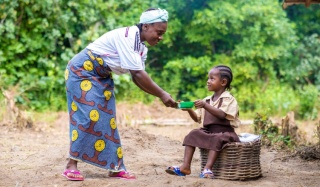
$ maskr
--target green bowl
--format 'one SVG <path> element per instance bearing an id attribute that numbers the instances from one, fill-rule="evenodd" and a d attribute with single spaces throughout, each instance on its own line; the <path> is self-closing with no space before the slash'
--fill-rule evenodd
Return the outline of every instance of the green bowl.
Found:
<path id="1" fill-rule="evenodd" d="M 189 109 L 193 107 L 194 106 L 194 102 L 182 102 L 178 103 L 178 108 L 183 109 Z"/>

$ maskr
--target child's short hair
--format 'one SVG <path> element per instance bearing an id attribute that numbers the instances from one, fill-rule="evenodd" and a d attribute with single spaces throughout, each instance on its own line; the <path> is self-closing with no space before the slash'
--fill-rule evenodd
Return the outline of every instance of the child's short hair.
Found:
<path id="1" fill-rule="evenodd" d="M 229 66 L 221 65 L 219 65 L 212 67 L 218 69 L 220 73 L 220 77 L 221 79 L 226 78 L 227 80 L 226 88 L 227 90 L 231 90 L 231 83 L 233 79 L 233 76 L 231 68 L 227 67 Z"/>

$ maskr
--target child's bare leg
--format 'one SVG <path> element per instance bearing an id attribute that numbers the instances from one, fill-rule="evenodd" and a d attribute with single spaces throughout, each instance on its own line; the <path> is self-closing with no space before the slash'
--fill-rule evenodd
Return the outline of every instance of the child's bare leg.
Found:
<path id="1" fill-rule="evenodd" d="M 214 175 L 212 171 L 211 172 L 214 162 L 216 161 L 218 154 L 218 152 L 217 151 L 209 150 L 207 162 L 205 166 L 204 165 L 204 169 L 200 175 L 201 178 L 208 178 L 213 179 L 214 177 Z"/>
<path id="2" fill-rule="evenodd" d="M 213 165 L 217 158 L 219 153 L 217 151 L 209 150 L 207 162 L 204 168 L 204 169 L 208 169 L 211 170 L 213 166 Z"/>
<path id="3" fill-rule="evenodd" d="M 185 174 L 188 175 L 191 173 L 191 163 L 193 156 L 193 155 L 195 151 L 195 147 L 189 146 L 185 146 L 184 161 L 182 165 L 180 167 L 180 171 Z"/>

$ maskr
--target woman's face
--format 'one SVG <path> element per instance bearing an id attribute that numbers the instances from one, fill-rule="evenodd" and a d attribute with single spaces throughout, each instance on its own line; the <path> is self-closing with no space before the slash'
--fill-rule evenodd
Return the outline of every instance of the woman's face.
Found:
<path id="1" fill-rule="evenodd" d="M 141 37 L 141 41 L 147 41 L 149 45 L 153 46 L 157 44 L 158 44 L 159 41 L 163 39 L 163 35 L 164 35 L 167 29 L 167 22 L 156 22 L 158 23 L 148 24 L 144 24 L 142 27 Z"/>

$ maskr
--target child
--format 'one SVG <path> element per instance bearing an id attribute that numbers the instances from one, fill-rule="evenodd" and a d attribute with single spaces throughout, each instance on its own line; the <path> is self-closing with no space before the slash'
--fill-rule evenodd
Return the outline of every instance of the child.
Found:
<path id="1" fill-rule="evenodd" d="M 196 147 L 209 150 L 208 159 L 203 171 L 200 174 L 200 178 L 213 178 L 214 175 L 211 169 L 219 153 L 223 148 L 226 143 L 234 142 L 238 142 L 240 141 L 234 130 L 240 123 L 238 117 L 239 111 L 236 99 L 227 90 L 231 89 L 230 83 L 231 84 L 233 77 L 231 69 L 228 67 L 223 65 L 219 65 L 214 67 L 209 71 L 207 85 L 208 90 L 214 92 L 213 96 L 209 96 L 202 100 L 196 100 L 194 103 L 197 109 L 195 112 L 191 109 L 185 109 L 193 120 L 198 123 L 202 122 L 203 128 L 193 130 L 184 138 L 183 146 L 185 146 L 184 161 L 180 167 L 176 166 L 172 166 L 167 168 L 166 172 L 173 175 L 183 176 L 191 174 L 191 161 Z"/>

